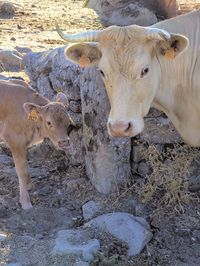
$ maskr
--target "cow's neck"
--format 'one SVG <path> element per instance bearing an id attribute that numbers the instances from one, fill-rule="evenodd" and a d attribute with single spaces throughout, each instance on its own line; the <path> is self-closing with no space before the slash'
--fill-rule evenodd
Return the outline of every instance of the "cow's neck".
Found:
<path id="1" fill-rule="evenodd" d="M 186 17 L 185 15 L 186 20 L 184 24 L 183 23 L 184 16 L 181 19 L 181 24 L 179 17 L 169 21 L 171 23 L 161 23 L 157 25 L 171 32 L 181 33 L 187 36 L 190 40 L 190 44 L 187 50 L 173 60 L 167 60 L 162 55 L 158 55 L 158 59 L 161 70 L 161 76 L 160 85 L 153 103 L 153 106 L 165 112 L 181 135 L 186 142 L 194 146 L 200 146 L 200 12 L 195 12 Z M 189 28 L 190 22 L 192 23 Z M 185 23 L 186 27 L 183 26 Z"/>

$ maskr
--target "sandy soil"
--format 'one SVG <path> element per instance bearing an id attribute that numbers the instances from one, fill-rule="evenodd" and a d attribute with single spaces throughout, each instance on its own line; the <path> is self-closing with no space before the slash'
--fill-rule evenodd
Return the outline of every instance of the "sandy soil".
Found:
<path id="1" fill-rule="evenodd" d="M 82 8 L 83 0 L 61 0 L 57 1 L 49 0 L 37 1 L 24 0 L 12 1 L 12 2 L 18 5 L 16 15 L 13 19 L 0 20 L 1 25 L 0 36 L 0 44 L 1 48 L 9 48 L 17 46 L 28 46 L 35 51 L 54 47 L 63 44 L 55 30 L 55 19 L 59 22 L 60 26 L 68 32 L 78 32 L 90 29 L 97 29 L 102 28 L 96 14 L 92 9 Z M 200 7 L 200 0 L 193 0 L 195 1 L 188 0 L 183 1 L 179 1 L 181 14 Z"/>
<path id="2" fill-rule="evenodd" d="M 138 214 L 127 203 L 130 198 L 126 198 L 117 206 L 112 206 L 112 200 L 106 199 L 93 190 L 82 166 L 69 166 L 67 160 L 62 152 L 57 152 L 50 146 L 44 145 L 40 148 L 33 148 L 30 153 L 29 160 L 30 170 L 35 188 L 31 193 L 31 198 L 35 207 L 34 211 L 25 213 L 18 204 L 18 183 L 10 153 L 4 144 L 0 144 L 0 156 L 8 155 L 5 159 L 0 162 L 0 231 L 6 232 L 12 240 L 12 246 L 9 242 L 0 242 L 0 265 L 4 265 L 8 262 L 14 262 L 24 256 L 24 265 L 39 265 L 72 266 L 64 260 L 57 261 L 50 258 L 45 260 L 52 246 L 52 240 L 59 229 L 76 227 L 83 224 L 83 219 L 81 209 L 82 204 L 91 199 L 99 200 L 107 202 L 106 210 L 115 210 L 128 211 L 133 214 Z M 62 28 L 69 32 L 76 32 L 91 29 L 98 29 L 102 27 L 95 13 L 91 10 L 82 8 L 83 0 L 46 0 L 40 1 L 21 0 L 12 2 L 17 4 L 16 16 L 11 19 L 0 19 L 0 49 L 9 49 L 18 46 L 30 47 L 34 52 L 64 45 L 55 30 L 54 20 L 58 21 Z M 133 266 L 154 265 L 181 265 L 200 266 L 200 217 L 198 204 L 192 203 L 186 207 L 185 214 L 169 214 L 164 216 L 160 214 L 150 218 L 151 206 L 142 211 L 151 223 L 154 234 L 154 238 L 144 251 L 137 257 L 128 260 L 118 244 L 107 243 L 108 254 L 104 261 L 97 260 L 96 265 L 129 265 Z M 181 14 L 200 7 L 200 0 L 179 1 Z M 116 262 L 112 256 L 116 253 L 121 255 Z M 71 216 L 73 223 L 68 222 Z M 133 199 L 135 195 L 128 195 Z M 106 249 L 104 244 L 102 250 Z"/>

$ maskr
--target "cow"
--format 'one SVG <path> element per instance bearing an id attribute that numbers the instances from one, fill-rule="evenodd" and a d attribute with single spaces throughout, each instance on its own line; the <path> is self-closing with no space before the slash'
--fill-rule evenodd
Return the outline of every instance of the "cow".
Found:
<path id="1" fill-rule="evenodd" d="M 41 143 L 44 138 L 49 138 L 57 148 L 65 151 L 69 148 L 70 142 L 69 135 L 75 125 L 67 112 L 69 106 L 69 102 L 65 94 L 61 92 L 57 94 L 56 101 L 52 102 L 38 93 L 22 80 L 13 79 L 9 80 L 0 80 L 0 138 L 5 141 L 11 151 L 19 181 L 20 193 L 20 201 L 22 208 L 26 210 L 32 207 L 28 191 L 31 187 L 31 182 L 28 174 L 27 151 L 28 148 L 35 144 Z"/>
<path id="2" fill-rule="evenodd" d="M 78 64 L 82 67 L 89 67 L 97 65 L 105 85 L 111 108 L 107 125 L 108 131 L 111 136 L 118 137 L 134 137 L 143 131 L 144 127 L 144 117 L 148 114 L 150 107 L 154 107 L 164 112 L 170 119 L 186 143 L 192 146 L 200 146 L 200 9 L 190 13 L 166 20 L 155 24 L 149 27 L 143 27 L 136 25 L 132 25 L 124 27 L 112 26 L 100 31 L 92 31 L 72 35 L 66 34 L 57 26 L 57 30 L 61 37 L 66 40 L 74 43 L 66 47 L 65 53 L 68 59 Z"/>

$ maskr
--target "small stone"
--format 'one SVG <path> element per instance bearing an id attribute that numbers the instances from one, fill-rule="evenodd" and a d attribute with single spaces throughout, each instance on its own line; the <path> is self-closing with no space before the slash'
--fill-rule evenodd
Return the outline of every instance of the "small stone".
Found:
<path id="1" fill-rule="evenodd" d="M 6 233 L 2 232 L 0 232 L 0 242 L 5 240 L 7 236 Z"/>
<path id="2" fill-rule="evenodd" d="M 192 192 L 196 192 L 200 191 L 200 175 L 196 175 L 198 176 L 191 176 L 189 179 L 189 190 Z"/>
<path id="3" fill-rule="evenodd" d="M 95 228 L 104 232 L 110 234 L 119 240 L 128 244 L 129 249 L 128 252 L 128 256 L 134 256 L 139 254 L 143 249 L 147 243 L 151 240 L 152 236 L 149 225 L 145 219 L 141 217 L 137 217 L 127 213 L 119 212 L 111 213 L 102 215 L 92 220 L 84 225 L 84 227 L 90 227 Z"/>
<path id="4" fill-rule="evenodd" d="M 137 146 L 133 146 L 132 149 L 132 155 L 134 163 L 138 163 L 142 160 L 144 159 L 145 155 L 145 150 L 143 146 L 139 145 Z"/>
<path id="5" fill-rule="evenodd" d="M 101 207 L 99 203 L 95 203 L 97 202 L 90 200 L 92 201 L 89 201 L 82 206 L 83 216 L 85 221 L 87 221 L 93 218 L 98 215 L 101 209 Z"/>
<path id="6" fill-rule="evenodd" d="M 143 161 L 139 163 L 138 168 L 138 173 L 142 176 L 144 177 L 149 175 L 151 171 L 150 167 L 148 163 L 148 162 Z"/>
<path id="7" fill-rule="evenodd" d="M 63 254 L 74 255 L 85 261 L 89 262 L 93 260 L 94 256 L 94 254 L 98 252 L 100 247 L 100 242 L 96 239 L 90 239 L 90 237 L 89 233 L 85 230 L 78 229 L 80 230 L 63 230 L 59 231 L 57 237 L 55 241 L 55 245 L 52 252 L 55 255 L 61 255 Z"/>

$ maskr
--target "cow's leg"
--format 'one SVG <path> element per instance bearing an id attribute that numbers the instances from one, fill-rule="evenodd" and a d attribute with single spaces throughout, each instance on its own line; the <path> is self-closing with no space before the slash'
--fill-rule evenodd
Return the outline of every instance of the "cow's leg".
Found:
<path id="1" fill-rule="evenodd" d="M 31 182 L 28 173 L 27 152 L 28 151 L 24 148 L 23 150 L 22 148 L 18 149 L 13 149 L 11 148 L 12 153 L 14 162 L 15 164 L 16 171 L 19 179 L 20 195 L 20 202 L 22 206 L 22 208 L 26 210 L 31 208 L 32 206 L 29 195 L 28 191 L 30 187 Z"/>

